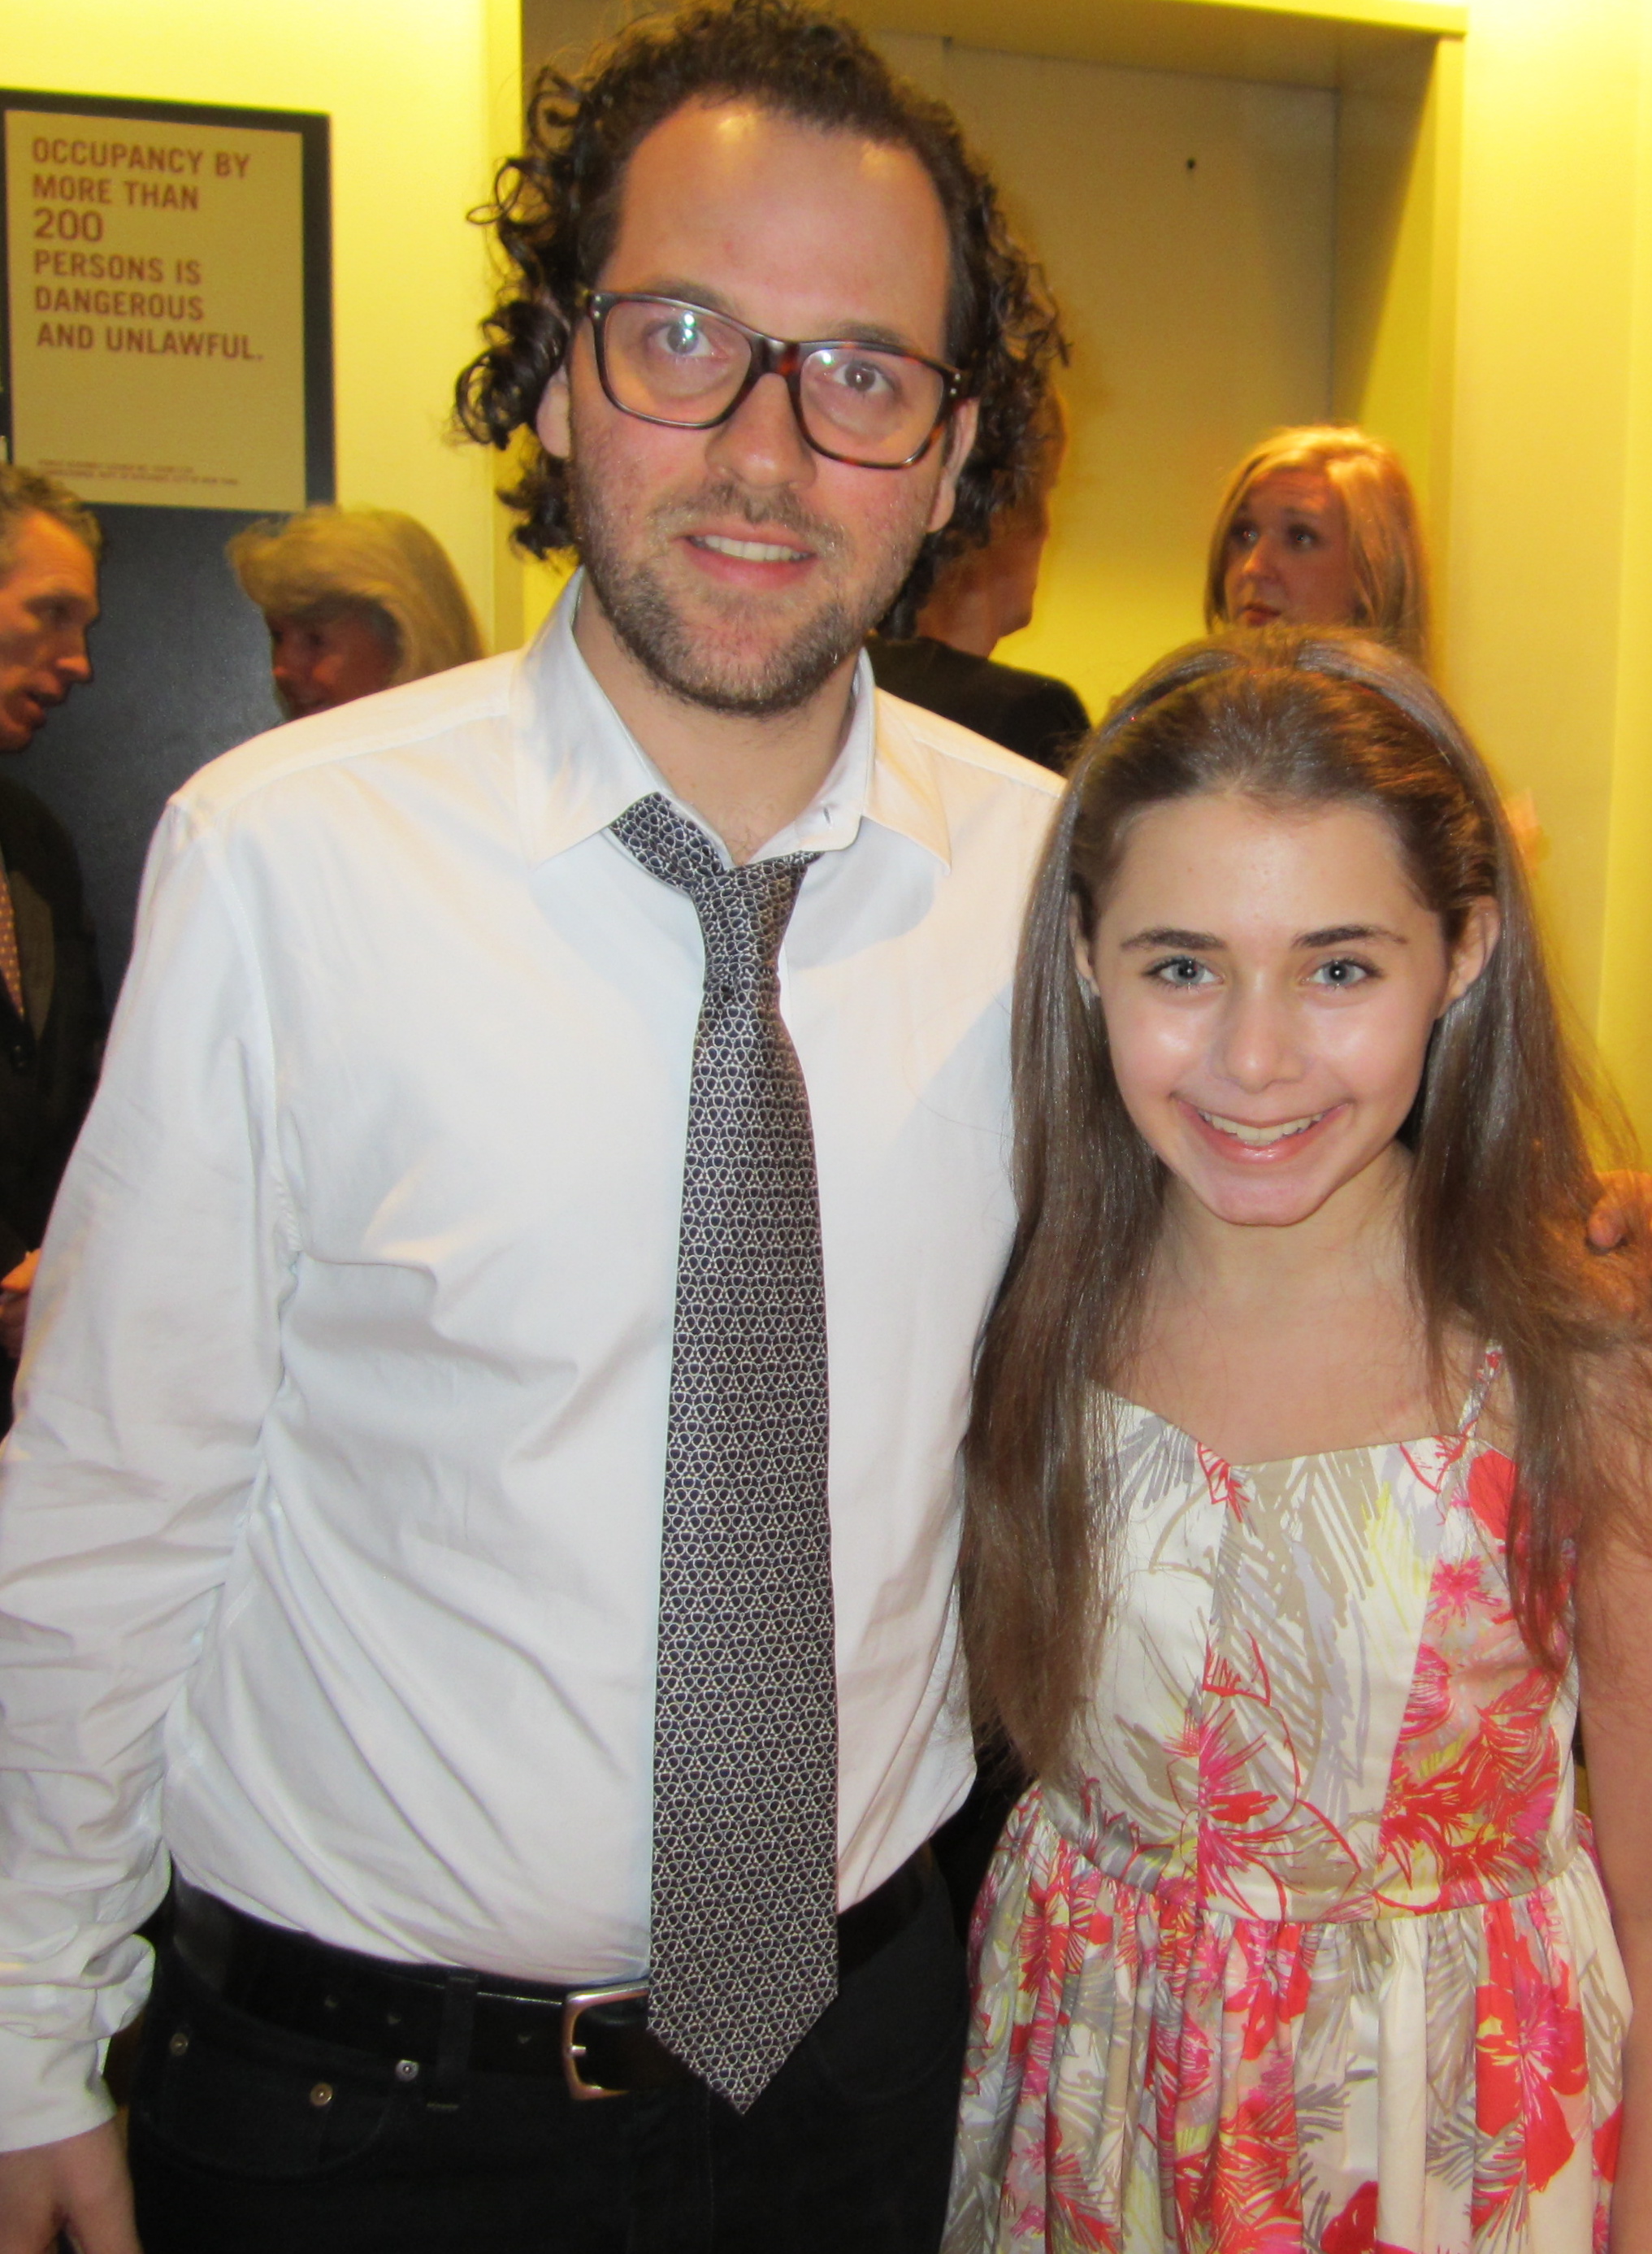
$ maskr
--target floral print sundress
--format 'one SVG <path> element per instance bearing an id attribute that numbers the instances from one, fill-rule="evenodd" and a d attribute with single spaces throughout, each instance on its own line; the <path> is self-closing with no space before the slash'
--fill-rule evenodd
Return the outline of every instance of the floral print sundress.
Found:
<path id="1" fill-rule="evenodd" d="M 1474 1432 L 1492 1361 L 1456 1434 L 1251 1466 L 1231 1466 L 1138 1405 L 1105 1404 L 1127 1521 L 1119 1587 L 1076 1787 L 1034 1786 L 1013 1815 L 975 1914 L 976 1993 L 946 2254 L 1596 2254 L 1605 2244 L 1628 1993 L 1584 1820 L 1573 1812 L 1574 1676 L 1556 1681 L 1533 1664 L 1511 1618 L 1502 1550 L 1513 1466 Z"/>

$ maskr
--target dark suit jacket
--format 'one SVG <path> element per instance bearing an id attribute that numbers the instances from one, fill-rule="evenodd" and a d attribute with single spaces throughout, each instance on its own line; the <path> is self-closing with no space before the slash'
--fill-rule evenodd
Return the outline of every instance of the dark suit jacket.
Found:
<path id="1" fill-rule="evenodd" d="M 875 636 L 867 645 L 877 684 L 895 696 L 941 715 L 1058 774 L 1065 774 L 1077 742 L 1089 731 L 1088 715 L 1075 691 L 1064 682 L 958 650 L 924 636 L 894 641 Z"/>
<path id="2" fill-rule="evenodd" d="M 93 931 L 87 915 L 78 862 L 67 831 L 41 802 L 21 786 L 0 776 L 0 850 L 11 893 L 25 1006 L 21 1018 L 0 979 L 0 1275 L 40 1242 L 52 1201 L 95 1084 L 106 1024 Z"/>

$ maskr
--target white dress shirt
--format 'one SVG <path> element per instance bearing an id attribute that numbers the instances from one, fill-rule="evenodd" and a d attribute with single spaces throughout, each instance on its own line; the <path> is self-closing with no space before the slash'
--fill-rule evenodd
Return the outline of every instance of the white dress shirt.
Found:
<path id="1" fill-rule="evenodd" d="M 284 727 L 213 763 L 177 796 L 159 828 L 103 1081 L 49 1230 L 0 1499 L 0 2149 L 75 2133 L 105 2113 L 94 2043 L 132 2016 L 148 1987 L 148 1950 L 128 1936 L 164 1890 L 167 1850 L 185 1877 L 256 1915 L 362 1951 L 550 1980 L 620 1980 L 646 1969 L 658 1564 L 680 1191 L 703 948 L 693 905 L 636 865 L 606 825 L 661 781 L 590 676 L 571 634 L 577 582 L 533 646 Z M 840 1899 L 853 1903 L 901 1864 L 962 1798 L 972 1768 L 954 1684 L 955 1469 L 974 1338 L 1007 1246 L 1007 998 L 1020 914 L 1056 786 L 1044 772 L 874 690 L 863 659 L 847 744 L 818 800 L 766 852 L 814 851 L 780 957 L 782 1007 L 809 1087 L 820 1189 L 830 1364 L 830 1488 L 840 1732 Z"/>

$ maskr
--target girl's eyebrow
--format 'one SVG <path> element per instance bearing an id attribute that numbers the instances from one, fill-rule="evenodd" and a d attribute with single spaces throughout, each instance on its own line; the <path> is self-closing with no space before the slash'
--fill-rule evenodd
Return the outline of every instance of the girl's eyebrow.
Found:
<path id="1" fill-rule="evenodd" d="M 1154 928 L 1143 931 L 1120 942 L 1123 950 L 1146 950 L 1164 948 L 1208 951 L 1222 949 L 1225 943 L 1214 934 L 1173 928 Z"/>
<path id="2" fill-rule="evenodd" d="M 1227 943 L 1216 934 L 1178 928 L 1157 927 L 1146 929 L 1119 942 L 1122 951 L 1145 951 L 1168 948 L 1192 951 L 1222 951 Z M 1292 944 L 1295 949 L 1308 950 L 1350 943 L 1385 941 L 1402 947 L 1409 943 L 1405 935 L 1384 927 L 1365 924 L 1344 924 L 1298 934 Z"/>
<path id="3" fill-rule="evenodd" d="M 1385 941 L 1402 947 L 1409 943 L 1405 935 L 1383 926 L 1349 924 L 1327 928 L 1299 934 L 1293 943 L 1299 949 L 1311 949 L 1354 942 Z"/>

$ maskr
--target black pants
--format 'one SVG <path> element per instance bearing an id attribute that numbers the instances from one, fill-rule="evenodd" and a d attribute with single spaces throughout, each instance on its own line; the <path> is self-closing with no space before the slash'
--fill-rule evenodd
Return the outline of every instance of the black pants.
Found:
<path id="1" fill-rule="evenodd" d="M 132 2094 L 130 2152 L 144 2254 L 933 2254 L 943 2223 L 966 2013 L 964 1971 L 944 1886 L 934 1882 L 910 1923 L 846 1982 L 837 1999 L 744 2118 L 700 2085 L 586 2103 L 573 2102 L 561 2079 L 471 2074 L 450 2110 L 396 2084 L 390 2062 L 273 2029 L 222 2005 L 169 1950 L 163 1955 Z"/>

